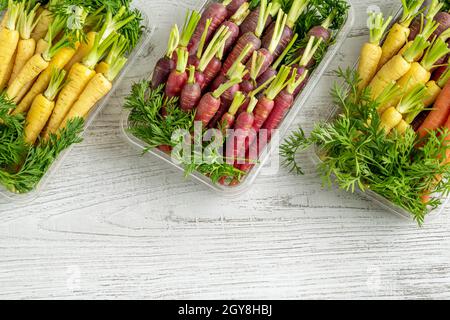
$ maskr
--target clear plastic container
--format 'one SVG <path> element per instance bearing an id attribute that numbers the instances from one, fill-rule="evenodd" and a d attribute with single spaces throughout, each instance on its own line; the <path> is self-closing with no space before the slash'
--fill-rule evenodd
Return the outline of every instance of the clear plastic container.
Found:
<path id="1" fill-rule="evenodd" d="M 393 203 L 384 197 L 375 192 L 370 190 L 362 191 L 360 188 L 356 187 L 355 190 L 358 194 L 362 195 L 363 197 L 372 201 L 388 211 L 408 220 L 412 220 L 413 214 L 405 209 Z M 446 206 L 449 202 L 450 196 L 446 198 L 442 198 L 442 204 L 437 208 L 429 212 L 426 217 L 426 221 L 429 221 L 433 219 L 444 211 Z M 332 110 L 331 111 L 327 119 L 324 120 L 327 122 L 331 122 L 340 114 L 341 110 L 335 105 L 331 105 L 329 109 Z M 320 156 L 320 148 L 316 147 L 311 154 L 311 159 L 316 166 L 322 163 Z M 400 7 L 395 15 L 390 27 L 398 21 L 401 16 L 403 12 L 402 7 Z M 354 69 L 356 69 L 359 61 L 355 63 Z M 334 188 L 339 188 L 334 185 Z"/>
<path id="2" fill-rule="evenodd" d="M 122 81 L 129 71 L 131 67 L 139 56 L 143 54 L 145 49 L 149 44 L 154 31 L 154 26 L 151 25 L 148 17 L 145 12 L 143 4 L 141 2 L 137 2 L 132 5 L 141 11 L 143 20 L 142 24 L 144 28 L 141 39 L 128 58 L 128 62 L 114 82 L 112 89 L 95 107 L 88 118 L 85 123 L 85 130 L 89 127 L 97 116 L 108 104 L 110 98 L 114 93 L 116 89 L 120 86 Z M 16 194 L 9 191 L 4 186 L 0 184 L 0 196 L 5 198 L 12 202 L 23 203 L 28 203 L 37 198 L 42 191 L 53 174 L 63 162 L 65 158 L 69 156 L 73 146 L 68 147 L 52 165 L 34 190 L 25 194 Z"/>
<path id="3" fill-rule="evenodd" d="M 308 83 L 302 92 L 296 99 L 294 104 L 278 129 L 280 139 L 284 136 L 292 123 L 312 93 L 318 82 L 325 72 L 328 66 L 338 51 L 350 32 L 354 22 L 354 11 L 350 1 L 349 2 L 350 6 L 346 22 L 336 36 L 335 42 L 328 50 L 320 65 L 313 72 Z M 224 196 L 234 196 L 248 191 L 252 185 L 272 153 L 278 146 L 278 142 L 270 142 L 262 151 L 257 163 L 251 171 L 246 176 L 240 184 L 236 186 L 227 186 L 213 183 L 209 178 L 200 173 L 192 173 L 192 178 Z M 145 143 L 128 132 L 129 125 L 128 124 L 129 112 L 124 111 L 121 126 L 125 139 L 138 150 L 141 152 L 147 148 Z M 184 172 L 183 167 L 173 162 L 170 156 L 156 148 L 145 153 L 150 156 L 158 158 L 166 162 Z M 153 65 L 164 53 L 166 44 L 161 42 L 153 52 L 151 57 Z M 212 0 L 205 2 L 198 7 L 203 10 Z M 176 22 L 181 23 L 181 21 L 173 21 Z"/>

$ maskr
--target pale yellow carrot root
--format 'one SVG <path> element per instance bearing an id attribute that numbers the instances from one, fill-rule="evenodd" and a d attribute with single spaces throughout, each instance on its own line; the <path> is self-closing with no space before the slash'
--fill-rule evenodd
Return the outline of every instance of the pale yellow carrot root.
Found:
<path id="1" fill-rule="evenodd" d="M 44 70 L 49 66 L 49 62 L 44 59 L 41 55 L 34 55 L 24 66 L 19 73 L 16 78 L 12 83 L 7 89 L 6 93 L 9 98 L 13 100 L 17 103 L 17 98 L 19 94 L 23 87 L 33 80 Z"/>
<path id="2" fill-rule="evenodd" d="M 66 65 L 64 69 L 68 72 L 70 71 L 75 64 L 81 62 L 84 57 L 91 51 L 93 47 L 95 42 L 96 32 L 89 32 L 86 37 L 86 42 L 81 43 L 78 49 L 72 58 Z"/>
<path id="3" fill-rule="evenodd" d="M 404 57 L 400 55 L 396 55 L 383 66 L 378 72 L 372 80 L 369 85 L 371 89 L 372 98 L 376 99 L 392 81 L 397 81 L 407 73 L 411 67 L 410 63 L 404 59 Z"/>
<path id="4" fill-rule="evenodd" d="M 398 23 L 395 23 L 388 34 L 385 41 L 382 46 L 382 55 L 379 64 L 378 69 L 380 69 L 393 57 L 397 54 L 407 42 L 410 33 L 410 29 Z"/>
<path id="5" fill-rule="evenodd" d="M 39 76 L 36 81 L 31 88 L 26 94 L 24 98 L 22 99 L 13 113 L 16 114 L 27 112 L 30 107 L 36 96 L 44 92 L 50 82 L 52 70 L 55 69 L 63 69 L 68 62 L 72 58 L 76 51 L 76 47 L 74 48 L 69 47 L 65 47 L 60 49 L 56 55 L 52 59 L 47 69 L 42 72 Z"/>
<path id="6" fill-rule="evenodd" d="M 43 39 L 39 39 L 37 42 L 36 47 L 35 54 L 41 54 L 45 52 L 48 48 L 49 47 L 49 43 Z"/>
<path id="7" fill-rule="evenodd" d="M 427 108 L 433 105 L 437 98 L 440 94 L 442 90 L 439 86 L 435 81 L 430 81 L 426 84 L 427 92 L 426 97 L 423 101 L 424 104 L 426 108 Z"/>
<path id="8" fill-rule="evenodd" d="M 399 134 L 403 135 L 410 126 L 406 121 L 402 119 L 399 124 L 395 127 L 395 129 Z"/>
<path id="9" fill-rule="evenodd" d="M 16 56 L 12 73 L 8 83 L 10 86 L 26 63 L 35 53 L 36 43 L 34 39 L 30 38 L 31 39 L 21 39 L 18 44 L 17 49 Z"/>
<path id="10" fill-rule="evenodd" d="M 16 51 L 19 40 L 19 32 L 15 30 L 11 30 L 5 27 L 1 29 L 0 34 L 0 79 L 5 82 L 6 75 L 12 59 Z M 10 80 L 8 79 L 10 78 L 6 79 L 6 83 Z"/>
<path id="11" fill-rule="evenodd" d="M 377 44 L 367 43 L 362 47 L 360 56 L 361 58 L 359 62 L 358 69 L 358 73 L 361 77 L 361 81 L 358 85 L 360 90 L 365 89 L 377 72 L 379 63 L 382 53 L 382 49 Z"/>
<path id="12" fill-rule="evenodd" d="M 403 119 L 403 115 L 395 108 L 391 107 L 382 113 L 380 120 L 381 120 L 380 125 L 380 127 L 384 129 L 387 135 L 394 128 L 398 125 L 400 124 Z"/>
<path id="13" fill-rule="evenodd" d="M 34 100 L 32 105 L 27 115 L 25 126 L 25 142 L 28 144 L 33 145 L 37 139 L 51 115 L 53 110 L 55 106 L 55 102 L 48 100 L 43 94 L 39 94 Z"/>
<path id="14" fill-rule="evenodd" d="M 4 79 L 0 79 L 0 91 L 2 91 L 5 87 L 7 84 L 11 76 L 13 70 L 15 59 L 15 55 L 14 53 L 13 57 L 10 62 L 4 75 Z"/>
<path id="15" fill-rule="evenodd" d="M 76 63 L 69 72 L 66 85 L 59 94 L 55 107 L 48 124 L 44 132 L 44 137 L 48 138 L 49 134 L 56 133 L 59 127 L 66 116 L 70 109 L 79 97 L 89 82 L 95 75 L 95 71 L 90 69 L 82 64 Z"/>
<path id="16" fill-rule="evenodd" d="M 91 110 L 96 104 L 99 101 L 108 94 L 112 87 L 112 83 L 101 73 L 97 73 L 90 81 L 82 93 L 79 98 L 70 110 L 65 118 L 61 124 L 59 128 L 60 130 L 66 126 L 67 122 L 77 117 L 84 118 L 88 115 Z"/>

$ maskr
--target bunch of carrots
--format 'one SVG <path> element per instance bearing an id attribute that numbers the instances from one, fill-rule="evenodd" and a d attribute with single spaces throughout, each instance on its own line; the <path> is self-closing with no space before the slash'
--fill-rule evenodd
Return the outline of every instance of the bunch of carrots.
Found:
<path id="1" fill-rule="evenodd" d="M 382 45 L 379 44 L 392 18 L 384 19 L 382 13 L 371 13 L 369 18 L 370 32 L 370 41 L 363 46 L 358 69 L 361 80 L 359 84 L 360 89 L 369 88 L 372 98 L 381 101 L 378 111 L 381 117 L 381 125 L 388 134 L 394 129 L 402 135 L 409 127 L 415 129 L 419 139 L 426 139 L 430 132 L 446 128 L 450 130 L 450 13 L 443 10 L 445 3 L 438 0 L 426 1 L 418 0 L 416 1 L 402 1 L 403 7 L 403 16 L 390 29 Z M 450 162 L 449 152 L 443 162 Z M 424 201 L 428 201 L 429 197 L 425 194 Z"/>
<path id="2" fill-rule="evenodd" d="M 224 0 L 210 3 L 201 14 L 195 11 L 187 13 L 183 27 L 174 26 L 171 30 L 166 53 L 156 64 L 151 83 L 153 90 L 164 87 L 166 99 L 177 99 L 179 107 L 187 113 L 193 113 L 193 120 L 201 123 L 204 129 L 216 129 L 225 134 L 222 144 L 226 152 L 223 153 L 224 163 L 233 166 L 243 174 L 249 171 L 254 163 L 249 155 L 252 147 L 258 144 L 258 134 L 261 129 L 274 130 L 278 128 L 308 81 L 309 77 L 347 17 L 348 4 L 344 1 L 319 0 L 267 1 Z M 224 176 L 220 181 L 224 184 L 238 184 L 240 180 Z M 170 152 L 171 145 L 159 145 L 160 150 Z M 146 123 L 149 127 L 159 125 L 167 129 L 163 124 Z M 233 134 L 226 134 L 234 129 Z M 146 137 L 147 142 L 152 137 Z M 171 125 L 174 120 L 170 117 Z"/>
<path id="3" fill-rule="evenodd" d="M 86 119 L 96 104 L 109 93 L 115 80 L 127 62 L 127 57 L 136 45 L 142 32 L 140 11 L 130 8 L 130 1 L 99 1 L 53 0 L 43 3 L 32 0 L 9 0 L 1 22 L 0 37 L 0 88 L 4 105 L 8 105 L 9 110 L 0 121 L 0 130 L 5 130 L 10 118 L 23 119 L 23 134 L 17 138 L 24 141 L 29 152 L 22 152 L 20 163 L 4 165 L 0 162 L 0 170 L 8 171 L 10 175 L 20 173 L 22 164 L 32 150 L 61 135 L 61 131 L 77 118 Z"/>

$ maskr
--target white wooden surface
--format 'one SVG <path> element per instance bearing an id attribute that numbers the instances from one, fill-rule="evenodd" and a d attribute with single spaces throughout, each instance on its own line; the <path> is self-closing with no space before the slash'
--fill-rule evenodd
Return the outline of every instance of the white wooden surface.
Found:
<path id="1" fill-rule="evenodd" d="M 192 181 L 185 181 L 179 173 L 158 160 L 140 156 L 122 140 L 119 129 L 120 107 L 123 96 L 128 92 L 130 83 L 143 77 L 150 71 L 151 65 L 144 56 L 128 80 L 115 95 L 114 101 L 99 117 L 89 131 L 83 144 L 79 145 L 54 177 L 40 198 L 30 205 L 17 206 L 0 199 L 0 298 L 288 298 L 450 298 L 450 231 L 449 210 L 422 228 L 388 213 L 358 196 L 321 188 L 321 184 L 306 156 L 307 174 L 304 178 L 289 175 L 284 169 L 276 176 L 262 176 L 247 194 L 233 199 L 224 199 Z M 354 64 L 361 44 L 366 40 L 365 13 L 368 3 L 380 6 L 386 12 L 398 5 L 396 1 L 354 1 L 357 17 L 353 30 L 330 69 Z M 195 6 L 195 0 L 145 0 L 146 10 L 160 30 L 154 41 L 165 41 L 168 28 L 176 14 L 181 18 L 184 8 Z M 330 71 L 324 78 L 296 123 L 311 129 L 312 120 L 322 119 L 327 112 L 329 97 L 327 93 L 334 78 Z"/>

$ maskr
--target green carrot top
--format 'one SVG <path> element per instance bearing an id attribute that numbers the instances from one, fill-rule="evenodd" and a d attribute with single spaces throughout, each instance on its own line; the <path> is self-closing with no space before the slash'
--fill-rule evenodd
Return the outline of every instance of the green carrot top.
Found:
<path id="1" fill-rule="evenodd" d="M 265 92 L 265 96 L 270 100 L 274 100 L 278 95 L 289 83 L 287 80 L 291 72 L 291 68 L 286 66 L 283 66 L 273 82 L 270 85 Z"/>
<path id="2" fill-rule="evenodd" d="M 205 23 L 205 27 L 200 40 L 199 46 L 197 52 L 197 58 L 200 59 L 202 57 L 205 44 L 209 29 L 210 26 L 212 22 L 212 19 L 207 19 Z"/>
<path id="3" fill-rule="evenodd" d="M 122 55 L 122 56 L 117 57 L 114 60 L 110 65 L 110 66 L 107 71 L 104 75 L 106 79 L 112 83 L 114 80 L 120 73 L 126 64 L 127 62 L 127 58 Z"/>
<path id="4" fill-rule="evenodd" d="M 66 74 L 66 70 L 62 69 L 53 68 L 51 74 L 50 82 L 45 92 L 44 91 L 44 96 L 50 101 L 54 101 L 56 97 L 65 84 L 64 85 L 64 81 Z"/>
<path id="5" fill-rule="evenodd" d="M 36 18 L 38 7 L 39 9 L 40 4 L 38 2 L 34 7 L 24 11 L 19 17 L 18 22 L 18 30 L 22 39 L 30 39 L 32 31 L 33 31 L 38 22 L 40 17 Z"/>
<path id="6" fill-rule="evenodd" d="M 426 96 L 427 92 L 426 86 L 422 84 L 418 84 L 420 85 L 415 86 L 412 90 L 405 95 L 403 97 L 396 108 L 400 113 L 405 114 L 412 112 L 416 112 L 424 108 L 423 100 Z"/>
<path id="7" fill-rule="evenodd" d="M 259 75 L 263 65 L 265 61 L 265 56 L 262 52 L 254 51 L 252 55 L 250 73 L 250 78 L 255 82 Z"/>
<path id="8" fill-rule="evenodd" d="M 240 83 L 241 81 L 241 79 L 231 79 L 217 88 L 213 93 L 212 91 L 212 96 L 217 99 L 226 91 L 235 85 Z"/>
<path id="9" fill-rule="evenodd" d="M 228 27 L 224 26 L 221 26 L 214 36 L 203 54 L 197 69 L 202 72 L 204 72 L 207 66 L 217 53 L 218 51 L 222 49 L 223 44 L 224 44 L 231 34 Z"/>
<path id="10" fill-rule="evenodd" d="M 272 54 L 273 54 L 278 46 L 283 35 L 285 26 L 286 26 L 287 18 L 288 17 L 280 8 L 278 15 L 274 29 L 274 30 L 271 41 L 269 45 L 268 51 Z"/>
<path id="11" fill-rule="evenodd" d="M 426 16 L 425 15 L 426 20 L 430 20 L 434 18 L 439 11 L 443 8 L 444 4 L 442 1 L 442 3 L 438 0 L 432 0 L 428 8 L 428 10 Z"/>
<path id="12" fill-rule="evenodd" d="M 177 58 L 177 62 L 176 71 L 180 73 L 182 73 L 186 71 L 187 66 L 189 58 L 189 52 L 183 48 L 178 48 L 177 50 L 176 48 Z"/>
<path id="13" fill-rule="evenodd" d="M 102 33 L 96 34 L 93 47 L 86 57 L 82 61 L 85 66 L 93 70 L 97 64 L 101 59 L 108 51 L 111 46 L 116 42 L 119 37 L 117 33 L 110 34 L 107 38 L 102 40 Z"/>
<path id="14" fill-rule="evenodd" d="M 20 16 L 24 10 L 24 2 L 18 2 L 11 0 L 9 0 L 8 3 L 7 19 L 5 25 L 6 28 L 10 30 L 17 30 L 17 26 L 18 20 Z"/>
<path id="15" fill-rule="evenodd" d="M 433 20 L 429 20 L 426 24 L 422 31 L 414 40 L 409 48 L 404 52 L 403 56 L 407 62 L 413 62 L 415 58 L 423 53 L 423 51 L 427 49 L 431 44 L 428 40 L 437 28 L 439 24 Z"/>
<path id="16" fill-rule="evenodd" d="M 260 6 L 260 10 L 258 18 L 257 26 L 255 32 L 255 34 L 259 39 L 262 35 L 268 18 L 270 14 L 270 11 L 272 7 L 272 4 L 267 4 L 267 0 L 261 0 Z"/>
<path id="17" fill-rule="evenodd" d="M 192 11 L 187 11 L 185 21 L 181 35 L 180 39 L 179 44 L 181 47 L 186 48 L 187 47 L 192 36 L 201 18 L 201 16 L 199 12 L 194 10 Z"/>
<path id="18" fill-rule="evenodd" d="M 235 69 L 241 64 L 242 64 L 243 59 L 244 59 L 253 47 L 250 43 L 246 45 L 240 54 L 230 68 L 227 73 L 228 78 L 231 79 Z M 253 65 L 252 66 L 253 68 Z"/>
<path id="19" fill-rule="evenodd" d="M 421 62 L 421 64 L 425 70 L 430 71 L 438 61 L 449 53 L 450 53 L 450 50 L 446 42 L 445 43 L 446 39 L 445 37 L 438 37 L 433 43 L 431 47 L 427 50 Z M 450 35 L 450 29 L 448 32 L 449 32 Z"/>
<path id="20" fill-rule="evenodd" d="M 294 1 L 288 14 L 286 25 L 290 28 L 292 29 L 296 23 L 302 13 L 306 8 L 309 2 L 309 0 L 294 0 Z"/>
<path id="21" fill-rule="evenodd" d="M 383 14 L 384 13 L 378 12 L 380 13 L 370 12 L 369 15 L 370 37 L 370 43 L 378 46 L 387 28 L 392 20 L 392 16 L 390 16 L 385 20 L 384 21 Z"/>
<path id="22" fill-rule="evenodd" d="M 436 82 L 439 87 L 442 88 L 445 86 L 448 81 L 450 81 L 450 57 L 447 63 L 447 67 L 443 74 L 440 77 L 437 82 Z"/>
<path id="23" fill-rule="evenodd" d="M 382 92 L 376 99 L 376 103 L 380 106 L 384 106 L 394 100 L 402 96 L 402 92 L 401 88 L 397 85 L 396 81 L 392 81 Z"/>
<path id="24" fill-rule="evenodd" d="M 286 88 L 288 93 L 293 94 L 294 94 L 295 90 L 303 83 L 307 76 L 309 72 L 309 70 L 305 70 L 301 76 L 297 79 L 297 69 L 294 69 L 292 73 L 291 79 L 289 80 L 287 85 Z"/>
<path id="25" fill-rule="evenodd" d="M 237 25 L 240 26 L 249 14 L 250 12 L 249 6 L 250 6 L 248 2 L 244 2 L 233 15 L 230 19 L 230 21 L 231 21 Z"/>
<path id="26" fill-rule="evenodd" d="M 401 0 L 402 2 L 403 10 L 403 14 L 401 19 L 399 22 L 399 24 L 405 27 L 409 27 L 414 18 L 419 14 L 420 14 L 420 9 L 422 5 L 424 2 L 424 0 Z"/>
<path id="27" fill-rule="evenodd" d="M 246 95 L 239 91 L 235 93 L 233 100 L 228 112 L 229 114 L 234 116 L 245 101 L 246 99 Z"/>

